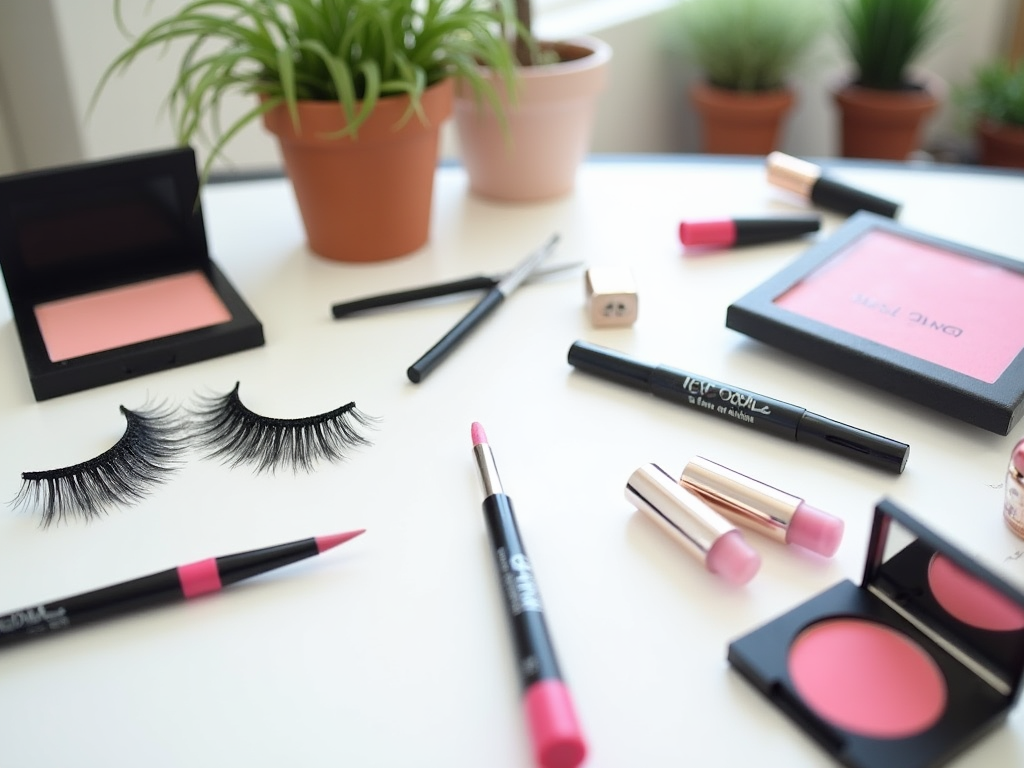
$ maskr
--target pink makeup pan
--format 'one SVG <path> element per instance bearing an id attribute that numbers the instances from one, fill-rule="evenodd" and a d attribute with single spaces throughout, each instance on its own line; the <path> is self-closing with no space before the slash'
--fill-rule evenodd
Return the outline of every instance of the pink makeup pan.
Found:
<path id="1" fill-rule="evenodd" d="M 898 234 L 880 230 L 866 233 L 774 300 L 784 309 L 989 384 L 996 382 L 1024 347 L 1024 276 L 945 248 L 912 240 Z"/>
<path id="2" fill-rule="evenodd" d="M 1024 670 L 1024 594 L 930 530 L 920 520 L 885 498 L 876 507 L 861 585 L 845 580 L 728 644 L 728 660 L 734 669 L 841 763 L 852 768 L 876 768 L 890 765 L 905 768 L 933 768 L 948 761 L 1005 718 L 1018 699 Z"/>
<path id="3" fill-rule="evenodd" d="M 789 655 L 789 673 L 796 689 L 806 703 L 825 720 L 842 729 L 865 736 L 881 739 L 903 738 L 919 733 L 935 724 L 944 710 L 947 693 L 944 679 L 937 665 L 923 649 L 904 635 L 878 623 L 854 618 L 838 618 L 821 622 L 803 631 L 794 642 Z M 844 659 L 843 664 L 835 664 L 836 659 Z"/>
<path id="4" fill-rule="evenodd" d="M 231 314 L 204 275 L 196 270 L 42 304 L 35 308 L 36 319 L 51 361 L 58 362 L 231 321 Z"/>
<path id="5" fill-rule="evenodd" d="M 928 582 L 935 599 L 951 616 L 972 627 L 997 632 L 1012 632 L 1024 629 L 1024 610 L 1002 594 L 992 589 L 982 581 L 971 575 L 945 557 L 936 554 L 931 560 L 928 569 Z"/>

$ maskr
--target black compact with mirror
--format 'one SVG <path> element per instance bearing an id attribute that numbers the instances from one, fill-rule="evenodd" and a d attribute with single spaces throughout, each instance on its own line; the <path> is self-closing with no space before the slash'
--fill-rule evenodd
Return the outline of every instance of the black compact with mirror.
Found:
<path id="1" fill-rule="evenodd" d="M 855 768 L 890 766 L 932 768 L 947 762 L 1003 720 L 1018 699 L 1024 670 L 1024 593 L 959 549 L 889 500 L 881 500 L 876 507 L 861 585 L 846 580 L 730 644 L 727 657 L 734 668 L 843 764 Z"/>

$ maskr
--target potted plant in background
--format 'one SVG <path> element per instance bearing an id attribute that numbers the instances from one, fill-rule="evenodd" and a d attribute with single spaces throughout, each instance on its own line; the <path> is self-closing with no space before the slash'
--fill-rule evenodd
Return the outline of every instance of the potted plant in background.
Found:
<path id="1" fill-rule="evenodd" d="M 936 76 L 912 70 L 912 65 L 935 40 L 942 28 L 941 0 L 841 0 L 839 22 L 841 37 L 854 66 L 853 75 L 839 86 L 833 93 L 841 117 L 841 152 L 843 156 L 905 161 L 919 146 L 923 124 L 945 97 L 944 83 Z"/>
<path id="2" fill-rule="evenodd" d="M 204 179 L 212 162 L 240 129 L 258 118 L 279 140 L 286 170 L 292 184 L 311 250 L 322 256 L 343 261 L 371 261 L 396 257 L 416 250 L 428 240 L 434 176 L 438 158 L 438 129 L 451 112 L 455 76 L 463 86 L 486 91 L 494 86 L 478 73 L 481 62 L 508 81 L 515 75 L 512 56 L 504 40 L 494 34 L 495 26 L 506 22 L 501 8 L 486 0 L 194 0 L 145 29 L 107 68 L 96 90 L 97 97 L 109 78 L 147 51 L 181 41 L 185 46 L 168 98 L 178 140 L 185 145 L 209 132 L 212 145 L 203 170 Z M 252 97 L 252 108 L 223 127 L 218 120 L 222 99 L 229 92 Z M 121 0 L 113 4 L 118 23 L 124 28 Z"/>
<path id="3" fill-rule="evenodd" d="M 703 152 L 725 154 L 766 154 L 778 148 L 781 125 L 796 101 L 788 80 L 825 27 L 826 18 L 820 0 L 687 0 L 678 5 L 674 12 L 672 45 L 701 69 L 701 77 L 690 87 L 690 98 L 701 120 Z"/>
<path id="4" fill-rule="evenodd" d="M 493 85 L 494 99 L 467 80 L 457 80 L 454 110 L 459 153 L 467 173 L 472 193 L 499 201 L 537 201 L 563 196 L 574 188 L 576 171 L 588 151 L 598 98 L 606 83 L 612 52 L 610 46 L 593 36 L 556 42 L 538 41 L 533 34 L 530 0 L 516 0 L 514 13 L 506 13 L 497 34 L 514 53 L 517 66 L 513 89 L 501 73 L 482 61 L 477 74 Z"/>
<path id="5" fill-rule="evenodd" d="M 978 160 L 981 164 L 1006 167 L 1024 168 L 1024 58 L 1014 64 L 1006 59 L 1000 59 L 983 65 L 976 70 L 971 81 L 957 90 L 955 94 L 958 104 L 972 124 L 978 145 Z"/>

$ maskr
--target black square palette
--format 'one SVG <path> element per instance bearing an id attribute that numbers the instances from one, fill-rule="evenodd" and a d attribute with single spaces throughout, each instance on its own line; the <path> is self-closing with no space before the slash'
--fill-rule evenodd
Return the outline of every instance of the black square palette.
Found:
<path id="1" fill-rule="evenodd" d="M 0 178 L 0 263 L 35 398 L 42 400 L 262 345 L 264 341 L 262 325 L 208 254 L 194 151 L 183 148 L 31 172 Z"/>

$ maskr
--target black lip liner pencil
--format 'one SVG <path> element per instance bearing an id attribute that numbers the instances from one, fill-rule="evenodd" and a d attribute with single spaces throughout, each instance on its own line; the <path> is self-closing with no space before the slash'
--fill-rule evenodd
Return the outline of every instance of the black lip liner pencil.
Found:
<path id="1" fill-rule="evenodd" d="M 327 551 L 361 534 L 363 529 L 331 535 L 304 539 L 283 544 L 199 561 L 73 596 L 25 608 L 0 616 L 0 647 L 114 616 L 216 591 L 228 585 Z"/>

